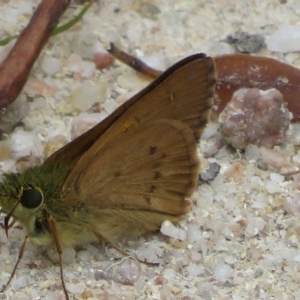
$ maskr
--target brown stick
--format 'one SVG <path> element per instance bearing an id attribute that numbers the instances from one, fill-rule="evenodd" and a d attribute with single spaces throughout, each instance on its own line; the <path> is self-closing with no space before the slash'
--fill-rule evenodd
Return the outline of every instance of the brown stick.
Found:
<path id="1" fill-rule="evenodd" d="M 107 51 L 115 58 L 120 61 L 126 64 L 133 69 L 140 73 L 151 77 L 155 79 L 156 78 L 160 76 L 163 72 L 152 68 L 147 65 L 139 59 L 125 52 L 120 49 L 115 45 L 111 42 L 110 47 Z"/>
<path id="2" fill-rule="evenodd" d="M 28 25 L 21 34 L 19 38 L 7 57 L 0 67 L 0 108 L 2 108 L 14 101 L 19 94 L 27 80 L 30 71 L 35 61 L 38 57 L 43 47 L 48 40 L 53 30 L 56 26 L 62 13 L 67 9 L 70 3 L 70 0 L 43 0 L 36 10 Z"/>

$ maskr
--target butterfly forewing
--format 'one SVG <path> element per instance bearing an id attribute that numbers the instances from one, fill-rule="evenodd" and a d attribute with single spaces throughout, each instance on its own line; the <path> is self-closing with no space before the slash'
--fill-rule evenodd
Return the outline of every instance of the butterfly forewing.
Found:
<path id="1" fill-rule="evenodd" d="M 204 57 L 201 53 L 190 57 L 176 64 L 168 70 L 159 78 L 147 88 L 124 104 L 112 115 L 91 130 L 89 137 L 86 134 L 70 143 L 77 149 L 82 149 L 82 144 L 97 145 L 93 150 L 88 150 L 81 154 L 81 156 L 70 173 L 64 185 L 63 191 L 67 191 L 72 185 L 87 163 L 92 160 L 99 147 L 110 140 L 123 133 L 134 129 L 144 123 L 152 122 L 161 119 L 169 119 L 182 121 L 191 128 L 195 138 L 198 140 L 208 120 L 212 103 L 213 92 L 215 81 L 214 67 L 213 60 L 209 57 Z M 57 158 L 67 158 L 64 153 L 57 153 Z M 50 163 L 55 157 L 50 157 L 45 163 Z M 85 140 L 90 138 L 88 144 Z M 66 147 L 65 151 L 69 151 Z"/>

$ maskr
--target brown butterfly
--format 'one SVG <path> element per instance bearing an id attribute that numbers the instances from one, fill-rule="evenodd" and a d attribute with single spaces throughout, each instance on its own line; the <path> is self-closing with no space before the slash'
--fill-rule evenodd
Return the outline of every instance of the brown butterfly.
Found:
<path id="1" fill-rule="evenodd" d="M 7 232 L 11 225 L 8 220 L 12 217 L 23 225 L 27 231 L 27 235 L 21 248 L 18 260 L 8 282 L 3 290 L 8 286 L 22 257 L 27 239 L 38 245 L 55 244 L 60 258 L 60 270 L 63 287 L 67 300 L 68 296 L 64 281 L 61 256 L 63 248 L 98 241 L 110 244 L 116 239 L 158 230 L 164 220 L 177 221 L 189 208 L 189 202 L 185 199 L 191 196 L 197 186 L 199 166 L 197 154 L 197 143 L 208 121 L 212 105 L 215 82 L 215 75 L 213 59 L 202 54 L 197 54 L 186 58 L 172 66 L 150 85 L 125 103 L 103 121 L 53 154 L 41 166 L 26 170 L 21 174 L 5 174 L 0 187 L 0 205 L 3 212 L 7 214 L 4 226 Z"/>

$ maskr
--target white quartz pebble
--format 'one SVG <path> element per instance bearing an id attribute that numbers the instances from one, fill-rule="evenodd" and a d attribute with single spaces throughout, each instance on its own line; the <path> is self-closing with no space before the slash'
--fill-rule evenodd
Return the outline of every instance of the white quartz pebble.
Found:
<path id="1" fill-rule="evenodd" d="M 186 240 L 186 231 L 183 230 L 176 227 L 169 221 L 164 221 L 162 225 L 161 226 L 161 230 L 160 228 L 161 233 L 170 237 L 181 240 Z"/>

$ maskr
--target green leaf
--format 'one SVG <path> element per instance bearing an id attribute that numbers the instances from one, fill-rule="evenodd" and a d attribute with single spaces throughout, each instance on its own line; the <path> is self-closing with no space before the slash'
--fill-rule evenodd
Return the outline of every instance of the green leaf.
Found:
<path id="1" fill-rule="evenodd" d="M 84 7 L 83 8 L 80 13 L 71 20 L 65 24 L 58 26 L 53 30 L 52 35 L 53 36 L 58 34 L 67 30 L 73 26 L 77 23 L 82 19 L 84 15 L 92 5 L 93 1 L 92 1 Z"/>
<path id="2" fill-rule="evenodd" d="M 3 46 L 9 43 L 10 41 L 19 37 L 19 35 L 13 35 L 15 36 L 11 36 L 6 38 L 2 40 L 0 40 L 0 46 Z"/>

